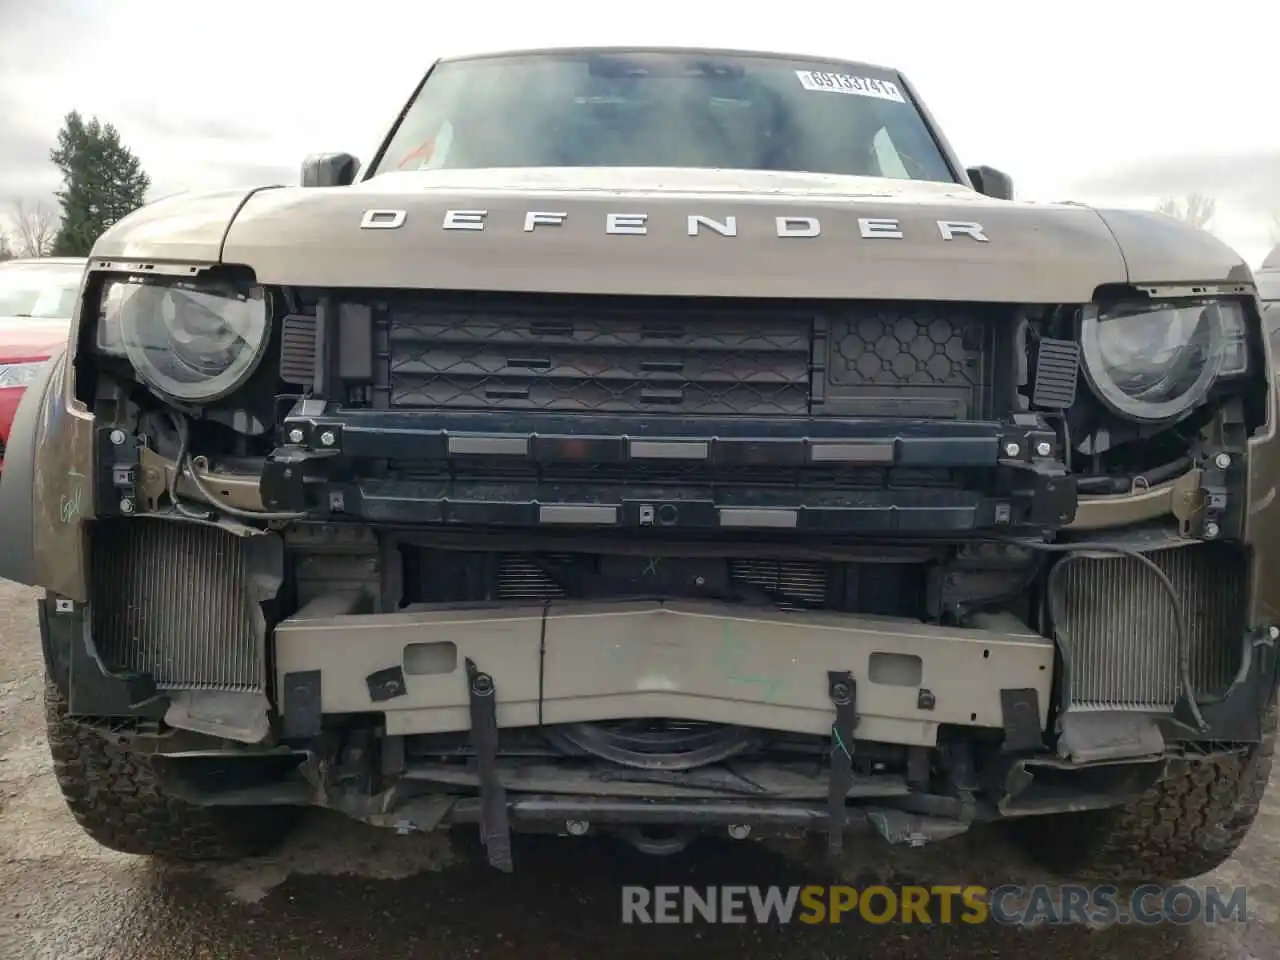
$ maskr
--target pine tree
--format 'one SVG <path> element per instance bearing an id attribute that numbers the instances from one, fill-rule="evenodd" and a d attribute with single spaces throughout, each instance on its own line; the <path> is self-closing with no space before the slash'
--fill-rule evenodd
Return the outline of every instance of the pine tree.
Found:
<path id="1" fill-rule="evenodd" d="M 56 148 L 51 151 L 51 160 L 63 174 L 63 189 L 56 194 L 63 208 L 60 227 L 53 246 L 54 256 L 87 256 L 98 237 L 112 224 L 144 204 L 150 182 L 137 157 L 122 144 L 118 130 L 112 124 L 103 124 L 95 117 L 86 122 L 77 111 L 66 115 Z"/>

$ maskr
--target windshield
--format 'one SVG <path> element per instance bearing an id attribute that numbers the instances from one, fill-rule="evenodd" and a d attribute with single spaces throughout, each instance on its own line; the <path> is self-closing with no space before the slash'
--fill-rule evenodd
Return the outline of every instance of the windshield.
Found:
<path id="1" fill-rule="evenodd" d="M 396 170 L 517 167 L 670 167 L 786 171 L 956 182 L 944 156 L 895 73 L 867 66 L 705 53 L 598 51 L 536 54 L 443 62 L 437 65 L 410 106 L 374 170 L 374 175 Z"/>
<path id="2" fill-rule="evenodd" d="M 67 321 L 71 320 L 84 269 L 82 264 L 25 262 L 21 263 L 0 263 L 0 323 L 15 318 Z"/>

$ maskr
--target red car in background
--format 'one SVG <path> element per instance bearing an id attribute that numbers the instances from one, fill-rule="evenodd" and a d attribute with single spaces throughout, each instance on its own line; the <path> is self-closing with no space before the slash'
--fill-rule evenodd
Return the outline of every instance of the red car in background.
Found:
<path id="1" fill-rule="evenodd" d="M 67 339 L 70 322 L 86 263 L 84 258 L 41 258 L 43 259 L 0 261 L 0 470 L 3 469 L 4 451 L 13 419 L 23 392 L 49 358 Z"/>

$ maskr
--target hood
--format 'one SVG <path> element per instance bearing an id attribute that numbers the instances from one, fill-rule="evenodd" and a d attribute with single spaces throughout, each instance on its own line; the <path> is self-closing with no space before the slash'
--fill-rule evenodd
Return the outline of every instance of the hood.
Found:
<path id="1" fill-rule="evenodd" d="M 14 318 L 0 317 L 0 363 L 38 361 L 47 359 L 67 342 L 70 321 L 33 320 L 28 318 Z"/>
<path id="2" fill-rule="evenodd" d="M 179 194 L 145 205 L 119 221 L 103 234 L 94 245 L 90 259 L 171 260 L 207 263 L 219 262 L 227 228 L 243 202 L 253 191 L 240 189 L 206 194 Z"/>
<path id="3" fill-rule="evenodd" d="M 1232 251 L 1212 238 L 1170 218 L 1131 211 L 1096 211 L 1085 206 L 993 200 L 961 185 L 796 173 L 618 168 L 614 169 L 513 169 L 390 173 L 344 188 L 280 188 L 171 199 L 136 212 L 104 235 L 93 255 L 192 259 L 217 249 L 225 262 L 250 265 L 264 283 L 340 287 L 424 288 L 660 295 L 1087 302 L 1102 283 L 1224 281 L 1246 266 Z"/>

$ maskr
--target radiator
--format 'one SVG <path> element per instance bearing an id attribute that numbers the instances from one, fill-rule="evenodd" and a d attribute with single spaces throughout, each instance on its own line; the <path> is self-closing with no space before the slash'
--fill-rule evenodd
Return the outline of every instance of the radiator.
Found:
<path id="1" fill-rule="evenodd" d="M 729 562 L 729 575 L 733 580 L 759 588 L 784 598 L 778 605 L 783 608 L 797 608 L 822 607 L 827 598 L 827 571 L 825 565 L 806 561 L 782 560 L 734 559 Z M 540 567 L 537 559 L 519 554 L 506 554 L 498 559 L 497 596 L 505 600 L 523 600 L 546 601 L 563 597 L 564 593 Z M 576 558 L 572 555 L 549 555 L 543 555 L 542 560 L 569 563 Z"/>
<path id="2" fill-rule="evenodd" d="M 1075 559 L 1062 572 L 1064 644 L 1070 658 L 1069 704 L 1072 709 L 1171 711 L 1179 692 L 1177 634 L 1174 608 L 1153 573 L 1131 557 Z M 1242 635 L 1245 628 L 1244 611 L 1246 561 L 1242 551 L 1227 545 L 1201 545 L 1160 550 L 1146 554 L 1168 576 L 1180 595 L 1190 625 L 1192 682 L 1198 694 L 1216 695 L 1224 692 L 1238 669 Z"/>
<path id="3" fill-rule="evenodd" d="M 251 692 L 265 692 L 266 676 L 264 650 L 257 633 L 242 539 L 218 528 L 196 524 L 140 518 L 96 524 L 91 536 L 92 608 L 94 638 L 99 654 L 108 666 L 151 676 L 158 688 Z"/>

